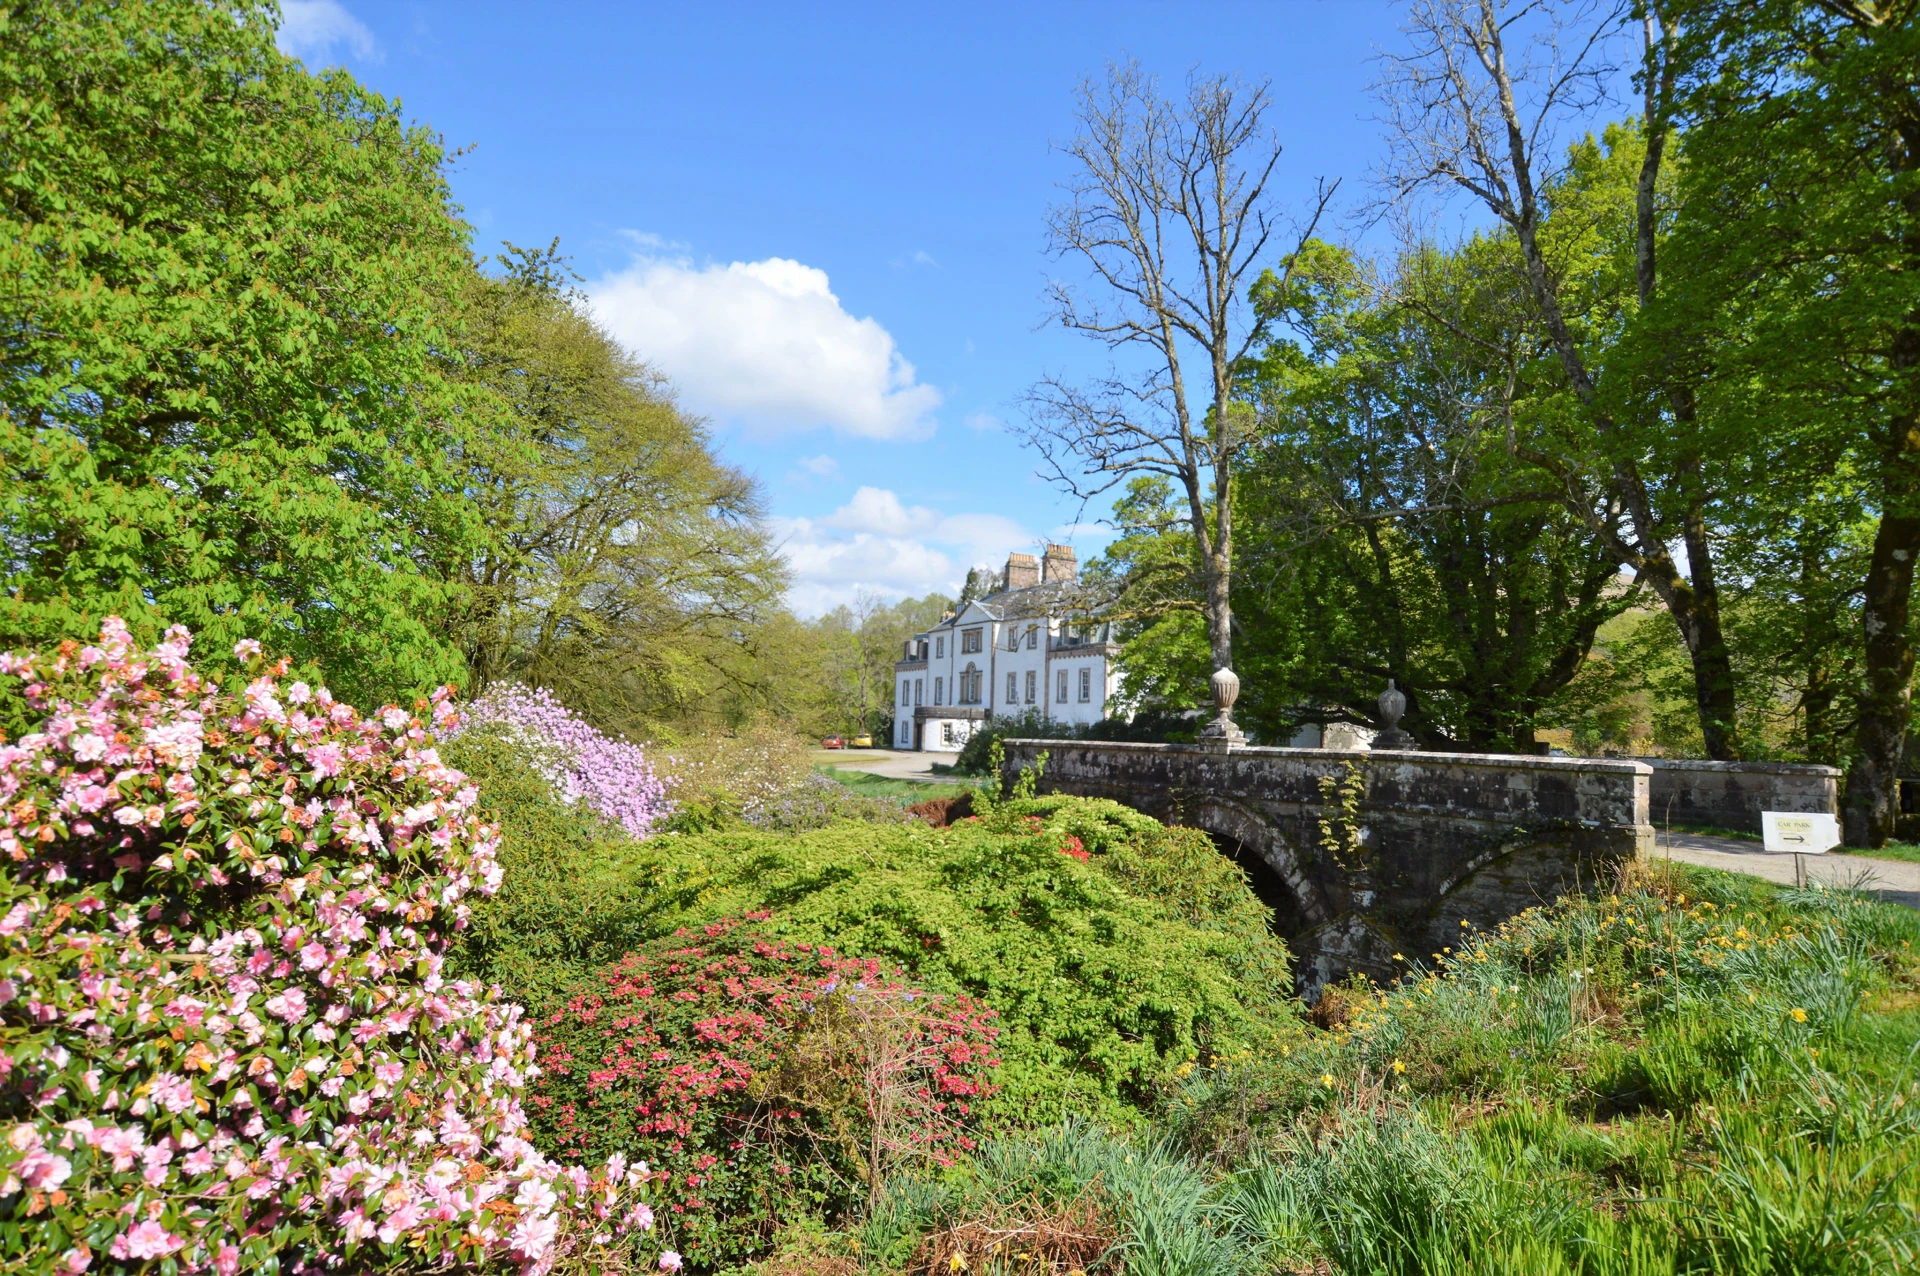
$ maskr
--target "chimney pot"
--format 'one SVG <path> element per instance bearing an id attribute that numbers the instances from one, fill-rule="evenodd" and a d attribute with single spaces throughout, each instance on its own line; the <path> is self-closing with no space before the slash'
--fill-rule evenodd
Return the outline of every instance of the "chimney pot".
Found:
<path id="1" fill-rule="evenodd" d="M 1045 549 L 1043 564 L 1043 579 L 1047 582 L 1074 582 L 1077 578 L 1077 558 L 1075 550 L 1071 546 L 1048 544 Z"/>
<path id="2" fill-rule="evenodd" d="M 1038 560 L 1031 554 L 1011 553 L 1008 558 L 1005 571 L 1007 589 L 1018 589 L 1031 587 L 1040 583 L 1040 566 Z"/>

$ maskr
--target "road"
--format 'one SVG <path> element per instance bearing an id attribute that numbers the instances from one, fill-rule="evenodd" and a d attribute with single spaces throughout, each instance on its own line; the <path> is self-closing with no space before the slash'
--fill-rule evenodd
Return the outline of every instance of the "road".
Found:
<path id="1" fill-rule="evenodd" d="M 1658 832 L 1656 855 L 1670 855 L 1675 860 L 1713 868 L 1750 874 L 1781 884 L 1792 884 L 1795 879 L 1794 856 L 1764 852 L 1758 842 L 1696 834 Z M 1879 895 L 1884 900 L 1920 910 L 1920 864 L 1855 855 L 1830 853 L 1805 857 L 1808 881 L 1860 886 Z"/>
<path id="2" fill-rule="evenodd" d="M 949 783 L 951 779 L 933 774 L 931 767 L 935 762 L 951 764 L 952 754 L 874 749 L 816 750 L 811 754 L 814 765 L 829 765 L 848 770 L 876 774 L 890 778 L 930 782 Z"/>

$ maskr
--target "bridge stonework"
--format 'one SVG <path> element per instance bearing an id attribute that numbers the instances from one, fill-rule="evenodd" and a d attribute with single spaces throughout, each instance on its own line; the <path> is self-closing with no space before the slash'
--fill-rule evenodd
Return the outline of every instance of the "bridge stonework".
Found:
<path id="1" fill-rule="evenodd" d="M 1564 893 L 1611 882 L 1623 862 L 1651 852 L 1655 832 L 1649 820 L 1650 766 L 1636 761 L 1440 753 L 1007 740 L 1008 777 L 1048 753 L 1039 791 L 1111 798 L 1168 822 L 1206 830 L 1248 870 L 1294 955 L 1297 987 L 1305 997 L 1357 970 L 1389 980 L 1407 969 L 1394 955 L 1422 961 L 1459 941 L 1465 923 L 1485 928 Z M 1354 820 L 1326 800 L 1322 779 L 1359 781 L 1361 792 Z"/>

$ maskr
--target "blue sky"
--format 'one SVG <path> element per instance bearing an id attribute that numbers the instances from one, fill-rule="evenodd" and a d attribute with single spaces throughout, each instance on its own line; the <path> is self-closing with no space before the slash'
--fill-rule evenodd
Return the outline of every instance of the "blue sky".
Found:
<path id="1" fill-rule="evenodd" d="M 602 322 L 674 381 L 685 405 L 709 418 L 723 455 L 758 476 L 796 577 L 790 601 L 807 615 L 866 591 L 888 598 L 956 588 L 969 565 L 1064 536 L 1088 558 L 1106 541 L 1097 519 L 1035 476 L 1036 459 L 1001 428 L 1041 373 L 1100 371 L 1107 356 L 1044 322 L 1043 284 L 1064 269 L 1044 255 L 1043 215 L 1069 169 L 1049 144 L 1070 136 L 1073 86 L 1112 60 L 1135 56 L 1175 88 L 1191 68 L 1272 80 L 1282 200 L 1298 206 L 1318 177 L 1343 178 L 1356 201 L 1381 150 L 1367 90 L 1374 48 L 1396 43 L 1396 13 L 1382 0 L 1268 0 L 1264 3 L 786 4 L 512 4 L 323 0 L 287 4 L 281 44 L 314 66 L 341 63 L 462 149 L 452 181 L 482 249 L 561 239 Z"/>

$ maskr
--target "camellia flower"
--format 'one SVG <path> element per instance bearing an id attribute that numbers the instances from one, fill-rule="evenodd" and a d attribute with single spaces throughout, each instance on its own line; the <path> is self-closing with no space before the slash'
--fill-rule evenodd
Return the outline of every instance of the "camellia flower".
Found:
<path id="1" fill-rule="evenodd" d="M 665 1250 L 661 1254 L 657 1263 L 660 1270 L 669 1272 L 678 1271 L 683 1267 L 683 1261 L 680 1254 L 672 1250 Z"/>
<path id="2" fill-rule="evenodd" d="M 38 1276 L 93 1270 L 96 1252 L 73 1237 L 102 1237 L 113 1263 L 233 1276 L 277 1260 L 284 1271 L 373 1270 L 433 1252 L 449 1266 L 509 1265 L 536 1276 L 599 1236 L 608 1242 L 652 1223 L 625 1162 L 595 1170 L 551 1162 L 528 1143 L 519 1093 L 536 1070 L 523 1013 L 493 990 L 445 977 L 446 949 L 469 917 L 469 897 L 499 889 L 498 830 L 480 817 L 475 787 L 440 759 L 431 729 L 455 724 L 449 695 L 364 716 L 319 687 L 283 686 L 284 665 L 266 665 L 251 639 L 236 645 L 246 679 L 228 691 L 193 670 L 183 628 L 142 653 L 121 621 L 109 618 L 96 645 L 0 656 L 0 677 L 18 679 L 32 730 L 0 745 L 0 1000 L 10 1026 L 26 1026 L 28 1047 L 0 1055 L 0 1103 L 19 1116 L 0 1132 L 0 1194 L 21 1200 L 0 1240 L 0 1270 Z"/>

